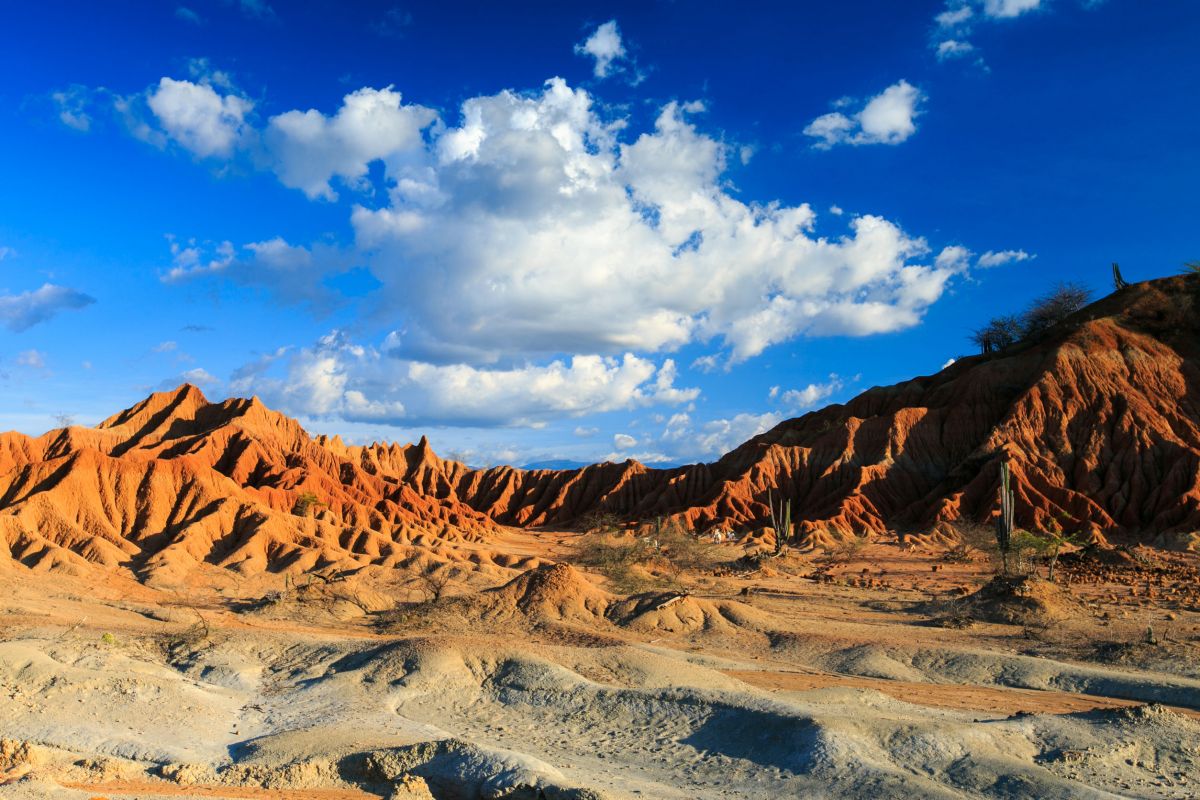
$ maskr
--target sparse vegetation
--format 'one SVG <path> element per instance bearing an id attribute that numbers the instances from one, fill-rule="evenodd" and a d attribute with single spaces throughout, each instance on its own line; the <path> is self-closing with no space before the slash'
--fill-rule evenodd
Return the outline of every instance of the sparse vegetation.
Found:
<path id="1" fill-rule="evenodd" d="M 1078 283 L 1059 283 L 1051 291 L 1035 300 L 1022 316 L 1022 338 L 1028 338 L 1042 333 L 1065 319 L 1088 304 L 1091 298 L 1091 291 Z"/>
<path id="2" fill-rule="evenodd" d="M 1048 330 L 1085 306 L 1091 299 L 1091 291 L 1080 284 L 1067 282 L 1058 284 L 1048 292 L 1035 300 L 1019 317 L 1010 315 L 994 317 L 981 328 L 972 332 L 970 339 L 984 355 L 1002 352 L 1019 342 L 1033 338 Z"/>
<path id="3" fill-rule="evenodd" d="M 996 317 L 991 320 L 983 327 L 973 332 L 970 339 L 979 349 L 982 354 L 1000 353 L 1021 339 L 1021 323 L 1017 317 L 1009 315 Z"/>
<path id="4" fill-rule="evenodd" d="M 426 603 L 437 603 L 442 599 L 451 581 L 449 569 L 431 569 L 427 571 L 420 572 L 414 577 L 413 581 L 424 595 Z"/>
<path id="5" fill-rule="evenodd" d="M 303 492 L 298 497 L 292 509 L 293 514 L 299 516 L 307 516 L 310 510 L 325 505 L 314 492 Z"/>
<path id="6" fill-rule="evenodd" d="M 589 512 L 579 519 L 579 526 L 584 533 L 611 533 L 617 531 L 621 528 L 621 520 L 613 513 L 596 509 Z"/>
<path id="7" fill-rule="evenodd" d="M 775 542 L 772 555 L 778 557 L 783 551 L 784 546 L 794 537 L 791 513 L 791 499 L 784 501 L 781 497 L 778 510 L 775 505 L 773 495 L 769 493 L 768 497 L 772 526 L 775 533 Z"/>
<path id="8" fill-rule="evenodd" d="M 839 539 L 836 544 L 826 548 L 822 560 L 825 568 L 838 564 L 850 562 L 856 560 L 870 540 L 866 533 L 854 533 L 848 538 Z"/>
<path id="9" fill-rule="evenodd" d="M 616 591 L 633 593 L 665 586 L 678 586 L 686 573 L 708 570 L 718 561 L 718 546 L 705 537 L 697 536 L 681 524 L 657 519 L 637 533 L 623 533 L 599 530 L 581 537 L 576 556 L 578 563 L 607 577 Z"/>

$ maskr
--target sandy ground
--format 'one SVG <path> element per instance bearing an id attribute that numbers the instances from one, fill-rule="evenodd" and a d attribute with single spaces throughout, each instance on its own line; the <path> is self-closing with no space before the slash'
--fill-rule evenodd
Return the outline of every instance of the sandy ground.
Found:
<path id="1" fill-rule="evenodd" d="M 984 564 L 948 562 L 943 553 L 877 545 L 839 558 L 796 553 L 751 573 L 723 570 L 686 576 L 687 590 L 602 607 L 604 579 L 582 573 L 503 601 L 463 574 L 442 602 L 418 602 L 415 587 L 398 576 L 374 575 L 263 601 L 270 579 L 155 589 L 114 577 L 0 572 L 0 797 L 425 798 L 669 798 L 894 797 L 1187 798 L 1200 796 L 1200 610 L 1166 586 L 1156 594 L 1113 582 L 1075 583 L 1062 615 L 1014 624 L 963 619 L 957 601 L 984 581 Z M 512 532 L 488 546 L 547 559 L 571 560 L 573 534 Z"/>

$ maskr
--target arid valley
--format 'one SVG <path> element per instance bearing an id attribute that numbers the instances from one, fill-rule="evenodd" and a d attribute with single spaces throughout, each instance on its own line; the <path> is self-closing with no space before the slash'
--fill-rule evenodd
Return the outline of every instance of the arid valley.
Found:
<path id="1" fill-rule="evenodd" d="M 1196 543 L 1200 449 L 1195 341 L 1163 327 L 1192 278 L 1139 283 L 1077 313 L 1038 341 L 786 422 L 713 464 L 654 471 L 632 461 L 567 471 L 475 470 L 439 458 L 427 444 L 354 446 L 316 437 L 255 399 L 211 403 L 192 385 L 157 394 L 95 426 L 0 438 L 0 588 L 1 793 L 15 797 L 395 798 L 1193 797 L 1200 788 L 1200 577 Z M 1022 573 L 1003 577 L 988 544 L 1000 463 L 1012 463 L 1019 524 L 1042 528 L 1057 518 L 1084 533 L 1056 555 L 1054 582 L 1043 555 Z"/>

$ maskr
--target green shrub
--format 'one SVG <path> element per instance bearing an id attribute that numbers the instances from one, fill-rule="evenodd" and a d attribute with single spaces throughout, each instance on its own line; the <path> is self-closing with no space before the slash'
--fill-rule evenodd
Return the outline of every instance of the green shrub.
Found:
<path id="1" fill-rule="evenodd" d="M 303 492 L 298 497 L 292 509 L 292 513 L 298 516 L 307 516 L 309 511 L 314 508 L 325 505 L 314 492 Z"/>

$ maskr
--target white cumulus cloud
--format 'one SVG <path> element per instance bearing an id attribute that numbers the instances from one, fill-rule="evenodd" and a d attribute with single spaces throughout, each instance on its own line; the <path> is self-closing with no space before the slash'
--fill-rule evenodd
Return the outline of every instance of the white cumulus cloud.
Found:
<path id="1" fill-rule="evenodd" d="M 626 52 L 616 20 L 611 20 L 600 25 L 583 43 L 576 46 L 576 53 L 592 57 L 595 61 L 593 69 L 594 75 L 598 78 L 608 77 L 616 62 L 625 57 Z"/>
<path id="2" fill-rule="evenodd" d="M 988 268 L 999 266 L 1009 263 L 1025 261 L 1035 257 L 1023 250 L 1015 250 L 993 251 L 989 250 L 981 255 L 978 259 L 977 263 L 979 267 Z"/>
<path id="3" fill-rule="evenodd" d="M 697 398 L 699 391 L 674 387 L 675 366 L 668 358 L 660 365 L 628 353 L 622 358 L 582 355 L 541 365 L 524 364 L 503 368 L 482 369 L 463 364 L 439 365 L 397 357 L 388 351 L 386 342 L 380 347 L 359 345 L 337 330 L 310 347 L 288 352 L 280 351 L 240 370 L 230 382 L 230 389 L 237 394 L 257 393 L 288 413 L 313 417 L 336 417 L 351 421 L 412 425 L 431 424 L 538 427 L 551 420 L 653 405 L 679 405 Z"/>
<path id="4" fill-rule="evenodd" d="M 977 48 L 968 40 L 980 24 L 992 24 L 1013 20 L 1026 14 L 1047 8 L 1050 4 L 1045 0 L 947 0 L 942 11 L 935 16 L 930 43 L 939 61 L 955 60 L 975 55 L 974 62 L 976 66 L 987 69 L 985 62 L 977 54 Z M 1084 0 L 1083 7 L 1091 8 L 1097 5 Z"/>
<path id="5" fill-rule="evenodd" d="M 632 436 L 622 433 L 614 434 L 613 441 L 613 446 L 619 451 L 628 450 L 638 445 L 638 440 Z"/>
<path id="6" fill-rule="evenodd" d="M 362 88 L 345 96 L 338 112 L 330 118 L 315 109 L 290 111 L 270 118 L 265 136 L 279 178 L 286 186 L 299 189 L 311 198 L 337 199 L 337 195 L 330 182 L 335 176 L 352 186 L 365 178 L 370 162 L 382 160 L 396 173 L 407 155 L 422 148 L 422 131 L 436 120 L 436 112 L 418 105 L 403 105 L 399 93 L 388 87 L 383 89 Z"/>
<path id="7" fill-rule="evenodd" d="M 821 383 L 811 383 L 802 388 L 784 391 L 779 397 L 780 402 L 790 411 L 794 412 L 815 407 L 823 403 L 835 393 L 844 387 L 845 383 L 839 375 L 831 373 L 827 382 Z"/>
<path id="8" fill-rule="evenodd" d="M 818 140 L 813 146 L 819 149 L 828 149 L 840 144 L 859 145 L 882 144 L 894 145 L 905 141 L 917 131 L 916 118 L 921 112 L 920 107 L 925 98 L 921 90 L 904 80 L 900 80 L 866 102 L 862 109 L 849 115 L 841 111 L 834 111 L 814 119 L 804 130 L 805 134 Z"/>
<path id="9" fill-rule="evenodd" d="M 146 98 L 147 105 L 168 137 L 199 157 L 229 156 L 247 129 L 246 117 L 255 106 L 250 100 L 233 93 L 221 95 L 211 84 L 163 77 L 156 88 L 150 91 Z"/>
<path id="10" fill-rule="evenodd" d="M 643 441 L 643 445 L 652 444 L 662 450 L 668 459 L 682 461 L 706 461 L 718 458 L 751 438 L 772 428 L 782 421 L 782 416 L 774 411 L 761 414 L 744 413 L 728 418 L 720 418 L 701 421 L 694 420 L 688 412 L 678 412 L 668 419 L 660 435 L 652 443 Z"/>
<path id="11" fill-rule="evenodd" d="M 340 191 L 350 195 L 353 244 L 293 244 L 279 237 L 241 245 L 173 240 L 168 282 L 211 276 L 263 288 L 287 302 L 320 303 L 337 292 L 324 280 L 353 266 L 366 268 L 378 284 L 364 304 L 364 323 L 386 322 L 392 332 L 380 347 L 326 344 L 292 350 L 269 368 L 291 364 L 299 388 L 289 396 L 283 384 L 265 384 L 301 411 L 363 419 L 472 419 L 513 425 L 651 402 L 676 405 L 695 397 L 694 390 L 677 388 L 674 361 L 655 362 L 636 354 L 669 353 L 689 344 L 712 348 L 694 361 L 695 369 L 727 368 L 795 337 L 886 333 L 912 327 L 967 267 L 964 247 L 932 251 L 927 242 L 879 215 L 846 215 L 837 235 L 821 235 L 810 206 L 744 200 L 731 188 L 725 171 L 739 151 L 697 126 L 703 103 L 667 103 L 649 130 L 631 131 L 628 120 L 600 107 L 589 92 L 555 77 L 534 92 L 506 91 L 467 99 L 450 119 L 404 99 L 392 88 L 351 91 L 331 114 L 313 109 L 281 112 L 256 131 L 249 107 L 226 102 L 241 99 L 228 77 L 204 63 L 192 70 L 199 83 L 163 79 L 160 86 L 200 99 L 204 114 L 164 116 L 163 128 L 198 154 L 243 149 L 274 170 L 282 182 L 314 199 L 334 200 Z M 845 137 L 857 143 L 902 141 L 914 131 L 922 93 L 902 80 L 854 111 Z M 529 381 L 562 385 L 561 398 L 525 405 L 506 395 L 527 394 Z M 381 184 L 366 185 L 372 164 L 381 165 Z"/>
<path id="12" fill-rule="evenodd" d="M 1042 0 L 984 0 L 982 10 L 987 16 L 995 18 L 1013 18 L 1030 11 L 1038 9 L 1042 4 Z"/>
<path id="13" fill-rule="evenodd" d="M 411 161 L 398 171 L 389 207 L 357 207 L 352 216 L 359 247 L 369 254 L 372 272 L 383 284 L 379 299 L 409 319 L 404 346 L 424 356 L 488 363 L 515 353 L 669 351 L 690 342 L 718 339 L 740 361 L 798 335 L 865 334 L 895 330 L 915 325 L 950 273 L 912 261 L 928 253 L 928 245 L 883 218 L 867 215 L 852 219 L 849 234 L 835 239 L 814 236 L 815 215 L 807 205 L 748 204 L 730 195 L 724 184 L 727 150 L 721 142 L 700 132 L 677 103 L 665 105 L 653 129 L 626 143 L 596 111 L 589 93 L 554 78 L 539 94 L 502 93 L 466 101 L 459 124 L 436 136 L 423 163 Z M 876 105 L 868 116 L 871 135 L 881 135 Z"/>

